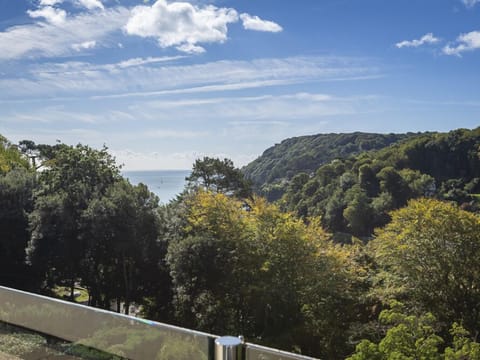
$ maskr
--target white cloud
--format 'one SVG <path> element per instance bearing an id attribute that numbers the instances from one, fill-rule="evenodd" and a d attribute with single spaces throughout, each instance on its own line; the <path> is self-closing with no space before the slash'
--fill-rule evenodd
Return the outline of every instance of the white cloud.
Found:
<path id="1" fill-rule="evenodd" d="M 284 29 L 281 26 L 274 22 L 260 19 L 258 16 L 252 16 L 246 13 L 242 13 L 240 17 L 243 23 L 243 27 L 248 30 L 262 31 L 269 32 L 280 32 Z"/>
<path id="2" fill-rule="evenodd" d="M 190 54 L 200 54 L 205 52 L 206 50 L 202 47 L 197 45 L 189 44 L 183 44 L 181 45 L 176 47 L 177 50 Z"/>
<path id="3" fill-rule="evenodd" d="M 468 51 L 472 51 L 480 48 L 480 31 L 473 31 L 468 33 L 460 35 L 457 39 L 457 45 L 455 46 L 448 45 L 443 48 L 443 52 L 448 55 L 454 55 L 461 56 L 461 53 Z"/>
<path id="4" fill-rule="evenodd" d="M 377 98 L 369 96 L 355 97 L 335 97 L 327 94 L 311 93 L 295 93 L 283 95 L 268 95 L 253 97 L 229 97 L 200 99 L 160 100 L 141 102 L 142 111 L 153 114 L 156 120 L 161 122 L 180 118 L 184 121 L 189 121 L 193 122 L 197 119 L 203 119 L 208 118 L 210 122 L 220 124 L 227 122 L 238 127 L 249 125 L 251 129 L 245 132 L 245 136 L 255 136 L 262 137 L 271 135 L 264 133 L 264 126 L 271 126 L 273 120 L 278 125 L 286 125 L 299 120 L 318 119 L 329 116 L 356 114 L 359 109 L 377 103 Z M 130 110 L 135 114 L 138 108 L 134 107 Z"/>
<path id="5" fill-rule="evenodd" d="M 462 0 L 462 1 L 466 7 L 470 8 L 475 6 L 478 3 L 480 3 L 480 0 Z"/>
<path id="6" fill-rule="evenodd" d="M 163 48 L 174 46 L 179 50 L 189 53 L 197 53 L 205 51 L 198 43 L 221 43 L 227 40 L 228 29 L 227 25 L 238 21 L 238 14 L 234 9 L 228 8 L 218 8 L 212 5 L 203 7 L 199 7 L 186 2 L 173 2 L 169 3 L 165 0 L 158 0 L 151 6 L 138 6 L 132 9 L 132 15 L 125 27 L 126 34 L 135 35 L 142 37 L 151 37 L 156 38 L 159 46 Z"/>
<path id="7" fill-rule="evenodd" d="M 248 126 L 288 126 L 289 122 L 284 121 L 270 120 L 263 120 L 258 121 L 250 120 L 246 120 L 242 121 L 229 121 L 228 124 L 232 126 L 239 126 L 243 127 Z"/>
<path id="8" fill-rule="evenodd" d="M 138 66 L 155 63 L 162 62 L 166 62 L 181 59 L 185 57 L 186 56 L 166 56 L 164 57 L 157 57 L 137 58 L 133 58 L 119 62 L 119 63 L 110 65 L 114 68 L 117 67 L 121 68 L 125 68 L 134 66 Z"/>
<path id="9" fill-rule="evenodd" d="M 51 6 L 62 3 L 64 1 L 62 0 L 40 0 L 39 5 L 44 6 Z"/>
<path id="10" fill-rule="evenodd" d="M 103 3 L 99 0 L 77 0 L 78 4 L 90 10 L 99 9 L 104 9 L 104 7 Z"/>
<path id="11" fill-rule="evenodd" d="M 55 97 L 90 97 L 98 99 L 105 98 L 137 97 L 170 95 L 192 93 L 201 93 L 234 91 L 244 89 L 263 88 L 304 82 L 366 79 L 379 76 L 379 69 L 363 60 L 352 58 L 328 57 L 293 57 L 289 58 L 259 59 L 251 61 L 221 61 L 190 65 L 172 64 L 165 65 L 161 61 L 157 64 L 149 63 L 148 59 L 127 60 L 116 64 L 107 64 L 101 65 L 82 62 L 70 62 L 55 64 L 45 64 L 32 66 L 22 75 L 15 74 L 12 78 L 0 78 L 0 99 L 11 99 L 28 97 L 28 101 L 38 100 Z M 158 60 L 162 58 L 151 58 Z"/>
<path id="12" fill-rule="evenodd" d="M 73 44 L 80 44 L 89 41 L 95 40 L 97 43 L 107 39 L 114 32 L 120 30 L 127 20 L 130 14 L 128 9 L 121 7 L 105 9 L 105 11 L 93 13 L 82 13 L 76 16 L 68 17 L 62 23 L 55 25 L 48 23 L 44 23 L 21 25 L 11 27 L 0 33 L 0 48 L 9 50 L 0 52 L 0 60 L 7 60 L 25 57 L 49 57 L 66 55 L 70 54 L 74 51 L 71 46 Z"/>
<path id="13" fill-rule="evenodd" d="M 113 39 L 114 33 L 123 29 L 124 34 L 156 39 L 161 48 L 173 47 L 182 52 L 190 54 L 199 54 L 205 52 L 204 44 L 225 42 L 228 38 L 228 25 L 239 21 L 239 15 L 235 9 L 208 5 L 192 4 L 188 2 L 167 2 L 167 0 L 158 0 L 150 6 L 144 5 L 129 8 L 122 6 L 105 8 L 101 0 L 39 0 L 39 8 L 26 11 L 30 17 L 46 19 L 37 23 L 12 26 L 0 32 L 0 48 L 9 49 L 9 51 L 0 52 L 0 61 L 22 58 L 55 57 L 75 54 L 75 51 L 85 50 L 92 47 L 80 46 L 88 42 L 95 41 L 96 45 L 124 47 L 117 39 Z M 278 25 L 247 14 L 242 14 L 245 28 L 267 31 L 278 31 Z M 99 9 L 103 11 L 81 11 L 73 16 L 67 16 L 66 11 L 54 6 L 67 1 L 89 10 Z"/>
<path id="14" fill-rule="evenodd" d="M 177 89 L 163 90 L 121 93 L 117 94 L 92 96 L 91 99 L 108 99 L 138 97 L 150 97 L 168 95 L 193 94 L 204 93 L 233 91 L 249 89 L 263 88 L 275 86 L 279 86 L 297 83 L 302 81 L 291 79 L 281 79 L 277 80 L 251 81 L 242 81 L 229 84 L 207 85 L 186 87 Z"/>
<path id="15" fill-rule="evenodd" d="M 415 39 L 410 41 L 406 40 L 397 43 L 394 45 L 398 48 L 409 47 L 418 47 L 427 44 L 433 44 L 437 43 L 441 40 L 440 39 L 435 37 L 432 33 L 427 33 L 419 39 Z"/>
<path id="16" fill-rule="evenodd" d="M 80 43 L 76 44 L 72 44 L 72 48 L 76 51 L 86 50 L 87 49 L 91 49 L 95 48 L 96 44 L 96 41 L 92 40 L 91 41 L 87 41 Z"/>
<path id="17" fill-rule="evenodd" d="M 75 112 L 77 113 L 63 111 L 52 108 L 52 109 L 47 108 L 41 111 L 30 113 L 15 113 L 13 117 L 17 123 L 23 122 L 32 124 L 33 123 L 59 123 L 64 124 L 67 122 L 76 123 L 74 124 L 83 123 L 88 123 L 92 124 L 100 120 L 97 115 Z"/>
<path id="18" fill-rule="evenodd" d="M 27 12 L 30 17 L 35 18 L 44 18 L 47 22 L 57 26 L 64 24 L 66 20 L 66 15 L 67 15 L 65 11 L 61 9 L 54 8 L 51 6 L 46 6 L 36 10 L 28 10 Z"/>
<path id="19" fill-rule="evenodd" d="M 172 130 L 163 129 L 159 130 L 153 130 L 149 131 L 142 136 L 147 138 L 162 139 L 189 139 L 200 138 L 205 137 L 209 135 L 209 133 L 205 131 L 199 131 L 177 130 Z"/>
<path id="20" fill-rule="evenodd" d="M 104 9 L 104 6 L 101 0 L 69 0 L 68 1 L 72 2 L 77 6 L 85 8 L 89 10 L 100 9 Z M 42 6 L 52 6 L 63 3 L 66 0 L 40 0 L 39 5 Z"/>

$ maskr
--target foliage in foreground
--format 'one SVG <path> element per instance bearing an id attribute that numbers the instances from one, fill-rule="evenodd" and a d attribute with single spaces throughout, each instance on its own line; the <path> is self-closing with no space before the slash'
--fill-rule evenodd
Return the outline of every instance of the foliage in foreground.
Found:
<path id="1" fill-rule="evenodd" d="M 412 360 L 416 359 L 431 360 L 480 360 L 480 344 L 472 340 L 470 334 L 461 326 L 457 323 L 453 324 L 450 330 L 451 345 L 444 347 L 446 342 L 437 332 L 438 324 L 437 319 L 430 313 L 415 315 L 406 315 L 404 306 L 398 302 L 392 302 L 390 309 L 382 311 L 379 317 L 379 322 L 387 328 L 385 336 L 377 343 L 367 340 L 363 340 L 357 345 L 355 353 L 346 360 Z"/>
<path id="2" fill-rule="evenodd" d="M 246 201 L 233 198 L 220 193 L 200 191 L 188 200 L 185 233 L 183 237 L 171 242 L 167 254 L 167 259 L 173 284 L 175 317 L 182 325 L 216 333 L 241 333 L 251 340 L 291 350 L 295 348 L 307 353 L 316 353 L 331 358 L 341 356 L 341 344 L 345 343 L 349 326 L 358 318 L 361 307 L 356 300 L 360 297 L 361 281 L 356 277 L 361 270 L 351 261 L 352 249 L 333 244 L 319 224 L 319 219 L 311 218 L 308 224 L 260 198 Z"/>
<path id="3" fill-rule="evenodd" d="M 377 288 L 381 297 L 406 299 L 412 306 L 420 307 L 431 312 L 446 325 L 456 321 L 460 322 L 470 331 L 475 332 L 480 326 L 480 218 L 476 215 L 461 209 L 453 204 L 430 199 L 421 199 L 409 202 L 408 206 L 392 213 L 392 221 L 383 229 L 378 231 L 376 239 L 370 244 L 381 270 L 377 276 L 379 283 Z"/>

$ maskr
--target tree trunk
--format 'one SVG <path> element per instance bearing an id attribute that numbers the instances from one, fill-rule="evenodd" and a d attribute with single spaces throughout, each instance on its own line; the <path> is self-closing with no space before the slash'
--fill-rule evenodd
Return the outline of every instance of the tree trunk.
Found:
<path id="1" fill-rule="evenodd" d="M 131 286 L 131 277 L 132 277 L 130 264 L 127 263 L 128 261 L 124 253 L 123 260 L 123 272 L 125 291 L 125 314 L 128 315 L 129 313 L 129 308 L 131 300 L 130 298 Z"/>
<path id="2" fill-rule="evenodd" d="M 70 281 L 70 301 L 72 301 L 72 303 L 75 299 L 74 295 L 75 285 L 75 279 L 72 278 Z"/>

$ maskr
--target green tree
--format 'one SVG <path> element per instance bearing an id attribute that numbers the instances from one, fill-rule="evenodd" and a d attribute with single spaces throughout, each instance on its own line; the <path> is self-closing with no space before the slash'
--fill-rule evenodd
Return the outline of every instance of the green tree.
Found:
<path id="1" fill-rule="evenodd" d="M 373 213 L 372 207 L 370 203 L 370 200 L 363 191 L 356 191 L 353 199 L 348 205 L 343 212 L 343 217 L 347 220 L 349 229 L 352 234 L 356 236 L 367 236 L 371 233 L 372 229 L 370 227 L 372 223 Z"/>
<path id="2" fill-rule="evenodd" d="M 132 301 L 141 302 L 144 297 L 150 295 L 156 288 L 156 277 L 160 278 L 166 275 L 161 273 L 159 266 L 160 259 L 165 256 L 158 241 L 159 227 L 157 210 L 158 204 L 158 198 L 143 185 L 133 186 L 126 181 L 119 181 L 110 187 L 103 197 L 92 200 L 82 216 L 82 236 L 86 244 L 86 253 L 81 281 L 90 289 L 92 304 L 109 307 L 110 300 L 117 299 L 117 311 L 121 311 L 119 303 L 124 302 L 126 314 Z"/>
<path id="3" fill-rule="evenodd" d="M 248 318 L 239 316 L 248 299 L 241 301 L 237 293 L 242 289 L 241 282 L 251 278 L 253 268 L 249 265 L 255 258 L 248 226 L 249 212 L 243 209 L 243 202 L 219 193 L 212 193 L 201 190 L 188 200 L 184 236 L 169 243 L 167 261 L 173 281 L 174 302 L 177 319 L 182 325 L 220 333 L 238 332 L 248 322 Z"/>
<path id="4" fill-rule="evenodd" d="M 29 169 L 28 158 L 24 157 L 17 147 L 12 144 L 4 137 L 0 134 L 0 174 L 4 174 L 15 168 L 20 167 Z"/>
<path id="5" fill-rule="evenodd" d="M 73 299 L 74 285 L 81 273 L 82 262 L 86 249 L 85 239 L 82 235 L 81 217 L 91 201 L 104 195 L 107 191 L 120 177 L 118 168 L 106 148 L 95 150 L 87 146 L 79 145 L 73 147 L 64 145 L 57 148 L 47 168 L 41 172 L 38 178 L 38 188 L 35 195 L 36 199 L 33 211 L 30 215 L 30 224 L 32 231 L 32 236 L 27 248 L 27 259 L 39 274 L 44 274 L 49 286 L 59 282 L 66 282 L 71 290 L 71 298 Z"/>
<path id="6" fill-rule="evenodd" d="M 399 173 L 394 167 L 389 166 L 383 168 L 377 175 L 377 177 L 380 181 L 380 192 L 387 192 L 391 194 L 396 208 L 400 207 L 405 205 L 410 196 L 409 190 L 408 186 L 405 181 Z"/>
<path id="7" fill-rule="evenodd" d="M 480 360 L 480 344 L 475 341 L 473 341 L 468 331 L 461 326 L 457 323 L 453 323 L 450 333 L 453 338 L 452 346 L 445 349 L 445 360 Z"/>
<path id="8" fill-rule="evenodd" d="M 200 187 L 207 190 L 224 193 L 244 198 L 251 196 L 251 189 L 250 182 L 246 180 L 243 174 L 239 169 L 235 168 L 232 161 L 226 158 L 222 160 L 217 158 L 204 157 L 203 159 L 197 159 L 193 165 L 192 172 L 186 179 L 191 187 L 197 188 Z"/>
<path id="9" fill-rule="evenodd" d="M 438 335 L 439 321 L 430 313 L 407 315 L 405 306 L 397 301 L 393 301 L 388 310 L 384 310 L 380 313 L 379 322 L 386 330 L 382 339 L 377 343 L 367 340 L 362 340 L 356 347 L 356 352 L 346 360 L 391 360 L 395 359 L 410 360 L 418 359 L 427 360 L 476 360 L 480 359 L 480 344 L 472 340 L 470 333 L 457 323 L 453 323 L 450 329 L 451 343 L 446 345 L 450 340 L 450 338 L 444 339 Z"/>
<path id="10" fill-rule="evenodd" d="M 346 227 L 346 223 L 345 219 L 343 215 L 344 211 L 347 206 L 346 202 L 344 199 L 343 192 L 338 188 L 329 198 L 325 208 L 325 212 L 323 218 L 323 223 L 326 228 L 330 231 L 343 231 Z"/>
<path id="11" fill-rule="evenodd" d="M 390 221 L 390 217 L 389 212 L 394 209 L 394 202 L 392 197 L 390 193 L 386 192 L 381 192 L 377 197 L 373 198 L 371 204 L 373 211 L 373 225 L 376 227 L 382 227 Z"/>
<path id="12" fill-rule="evenodd" d="M 431 175 L 423 174 L 419 171 L 408 169 L 404 169 L 400 171 L 400 174 L 405 181 L 408 185 L 410 192 L 413 197 L 430 197 L 434 195 L 436 191 L 436 187 L 435 180 Z"/>
<path id="13" fill-rule="evenodd" d="M 33 198 L 32 194 L 35 184 L 34 177 L 34 173 L 21 167 L 22 168 L 16 168 L 0 176 L 0 284 L 11 287 L 27 289 L 36 285 L 32 283 L 35 278 L 34 274 L 30 272 L 25 263 L 25 249 L 30 237 L 28 222 L 28 213 L 33 209 Z"/>
<path id="14" fill-rule="evenodd" d="M 373 197 L 378 194 L 380 185 L 375 173 L 371 166 L 369 164 L 365 164 L 359 167 L 359 182 L 360 188 L 364 190 L 369 197 Z"/>
<path id="15" fill-rule="evenodd" d="M 345 355 L 349 347 L 345 345 L 351 323 L 359 319 L 360 307 L 355 299 L 364 290 L 356 279 L 363 271 L 350 260 L 350 248 L 333 244 L 328 234 L 322 229 L 318 218 L 309 218 L 307 224 L 290 213 L 281 212 L 277 205 L 270 204 L 261 198 L 252 198 L 245 207 L 244 202 L 223 194 L 199 191 L 189 200 L 186 215 L 185 235 L 169 243 L 167 259 L 171 272 L 177 321 L 182 325 L 216 333 L 240 333 L 251 339 L 266 345 L 328 357 Z"/>
<path id="16" fill-rule="evenodd" d="M 410 302 L 430 311 L 447 325 L 459 320 L 470 331 L 477 329 L 480 324 L 480 265 L 478 261 L 480 254 L 480 221 L 477 215 L 462 210 L 453 204 L 430 199 L 411 200 L 407 207 L 391 212 L 392 220 L 384 229 L 377 231 L 377 238 L 372 242 L 376 258 L 383 270 L 380 274 L 383 278 L 384 289 L 395 289 L 396 293 L 406 298 Z"/>
<path id="17" fill-rule="evenodd" d="M 393 302 L 390 309 L 382 311 L 379 318 L 381 324 L 389 327 L 383 339 L 377 344 L 365 339 L 357 345 L 356 352 L 347 360 L 365 360 L 369 359 L 382 360 L 398 359 L 399 360 L 412 360 L 416 359 L 429 360 L 440 360 L 442 357 L 439 349 L 444 340 L 436 334 L 436 320 L 434 316 L 429 313 L 419 316 L 404 314 L 404 309 L 403 305 L 397 302 Z"/>

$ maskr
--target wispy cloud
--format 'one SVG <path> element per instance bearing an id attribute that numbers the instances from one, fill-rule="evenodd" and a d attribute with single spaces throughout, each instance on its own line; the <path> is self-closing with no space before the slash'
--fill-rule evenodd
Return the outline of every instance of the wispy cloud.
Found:
<path id="1" fill-rule="evenodd" d="M 299 83 L 322 81 L 367 79 L 379 75 L 381 70 L 364 60 L 352 58 L 326 57 L 293 57 L 289 58 L 260 59 L 251 61 L 221 61 L 190 65 L 166 64 L 158 59 L 131 60 L 125 63 L 99 65 L 82 62 L 69 62 L 57 64 L 36 65 L 30 69 L 28 74 L 21 76 L 13 74 L 11 78 L 0 79 L 0 98 L 11 99 L 28 96 L 28 99 L 59 97 L 90 97 L 97 98 L 136 97 L 231 91 Z M 217 74 L 213 78 L 210 74 Z"/>
<path id="2" fill-rule="evenodd" d="M 82 13 L 78 15 L 70 17 L 66 17 L 64 21 L 56 21 L 56 23 L 40 23 L 14 26 L 0 33 L 0 48 L 9 50 L 0 52 L 0 60 L 7 60 L 25 57 L 50 57 L 68 55 L 75 51 L 71 46 L 73 44 L 79 44 L 93 40 L 99 42 L 105 40 L 114 32 L 119 30 L 127 20 L 130 14 L 127 8 L 117 7 L 94 13 Z M 41 16 L 45 17 L 46 13 Z"/>
<path id="3" fill-rule="evenodd" d="M 300 80 L 288 79 L 282 80 L 247 81 L 241 81 L 233 83 L 213 85 L 208 85 L 188 87 L 184 87 L 179 89 L 150 91 L 134 92 L 130 92 L 107 95 L 102 95 L 92 96 L 91 99 L 114 99 L 123 98 L 146 97 L 155 97 L 167 95 L 196 94 L 202 93 L 223 92 L 251 89 L 265 88 L 275 86 L 287 85 L 301 82 Z"/>
<path id="4" fill-rule="evenodd" d="M 73 124 L 97 124 L 120 120 L 132 120 L 133 118 L 130 114 L 126 114 L 122 112 L 109 110 L 101 114 L 91 112 L 77 111 L 69 110 L 62 106 L 47 106 L 29 110 L 17 110 L 7 116 L 2 116 L 1 121 L 4 123 L 20 123 L 31 124 L 31 125 L 44 123 L 55 124 L 58 126 L 65 125 L 71 126 Z"/>
<path id="5" fill-rule="evenodd" d="M 36 65 L 30 68 L 29 72 L 34 75 L 53 74 L 60 76 L 67 74 L 80 76 L 86 72 L 90 72 L 94 71 L 118 74 L 118 71 L 128 68 L 140 67 L 160 63 L 169 63 L 186 58 L 183 54 L 178 56 L 148 57 L 144 58 L 138 57 L 120 61 L 116 63 L 99 64 L 77 61 L 69 61 L 58 63 L 51 63 L 47 62 Z"/>
<path id="6" fill-rule="evenodd" d="M 271 120 L 257 121 L 249 120 L 245 120 L 243 121 L 232 121 L 228 122 L 229 125 L 237 127 L 238 126 L 244 127 L 245 126 L 275 126 L 288 126 L 290 122 L 283 121 Z"/>
<path id="7" fill-rule="evenodd" d="M 462 0 L 462 1 L 466 7 L 470 8 L 474 7 L 477 3 L 480 3 L 480 0 Z"/>
<path id="8" fill-rule="evenodd" d="M 243 103 L 247 106 L 252 103 L 275 101 L 293 101 L 314 103 L 334 101 L 337 99 L 331 95 L 315 93 L 306 93 L 301 93 L 289 94 L 273 96 L 275 95 L 245 96 L 239 96 L 201 98 L 201 99 L 196 98 L 175 100 L 166 100 L 150 101 L 144 104 L 156 108 L 179 108 L 184 109 L 190 107 L 194 107 L 218 105 L 224 106 L 225 105 L 229 106 L 233 103 Z"/>
<path id="9" fill-rule="evenodd" d="M 427 44 L 434 44 L 439 43 L 440 39 L 435 37 L 432 33 L 427 33 L 419 39 L 409 40 L 405 40 L 397 43 L 394 45 L 398 48 L 411 47 L 418 47 Z"/>
<path id="10" fill-rule="evenodd" d="M 39 5 L 42 6 L 53 6 L 57 4 L 59 4 L 63 2 L 63 0 L 40 0 Z"/>
<path id="11" fill-rule="evenodd" d="M 454 55 L 461 56 L 461 53 L 475 50 L 480 49 L 480 31 L 473 31 L 468 33 L 460 35 L 457 39 L 454 45 L 449 44 L 443 48 L 443 53 L 450 55 Z"/>
<path id="12" fill-rule="evenodd" d="M 151 130 L 142 135 L 146 138 L 163 139 L 192 139 L 204 137 L 208 136 L 210 132 L 204 131 L 193 131 L 185 130 L 163 129 L 157 130 Z"/>
<path id="13" fill-rule="evenodd" d="M 82 6 L 90 10 L 97 9 L 104 9 L 104 6 L 101 0 L 77 0 L 78 3 Z"/>
<path id="14" fill-rule="evenodd" d="M 120 62 L 116 64 L 106 65 L 105 68 L 116 68 L 114 67 L 124 68 L 143 65 L 156 63 L 163 62 L 167 62 L 177 60 L 184 58 L 186 57 L 184 56 L 167 56 L 163 57 L 155 57 L 139 58 L 139 57 L 126 60 Z"/>
<path id="15" fill-rule="evenodd" d="M 101 0 L 40 0 L 39 3 L 40 6 L 52 6 L 64 3 L 66 1 L 71 2 L 78 6 L 79 7 L 85 8 L 90 10 L 99 9 L 104 9 L 104 6 Z"/>
<path id="16" fill-rule="evenodd" d="M 101 147 L 102 143 L 107 139 L 99 131 L 77 127 L 73 128 L 65 129 L 43 129 L 37 128 L 33 137 L 32 132 L 28 130 L 24 131 L 20 130 L 16 130 L 9 132 L 9 139 L 15 142 L 26 139 L 31 139 L 38 143 L 45 143 L 54 144 L 58 140 L 68 144 L 74 145 L 79 143 L 90 144 L 94 143 L 99 145 L 95 146 Z"/>
<path id="17" fill-rule="evenodd" d="M 155 118 L 159 121 L 164 121 L 181 117 L 183 121 L 207 118 L 212 122 L 226 122 L 247 125 L 263 126 L 273 121 L 278 121 L 286 123 L 302 119 L 317 119 L 328 116 L 355 114 L 364 106 L 377 102 L 377 98 L 364 96 L 360 97 L 336 97 L 328 94 L 308 93 L 296 93 L 281 95 L 267 95 L 252 97 L 228 97 L 201 99 L 162 100 L 142 102 L 140 106 L 145 111 L 156 114 Z M 133 107 L 131 111 L 135 112 L 137 108 Z"/>
<path id="18" fill-rule="evenodd" d="M 73 44 L 72 47 L 74 50 L 79 51 L 87 49 L 91 49 L 95 48 L 96 44 L 96 41 L 94 40 L 90 40 L 92 41 L 87 41 L 77 44 Z"/>
<path id="19" fill-rule="evenodd" d="M 258 16 L 254 16 L 244 13 L 240 15 L 243 25 L 244 29 L 251 30 L 269 32 L 280 32 L 284 29 L 280 25 L 272 21 L 264 20 L 260 19 Z"/>

